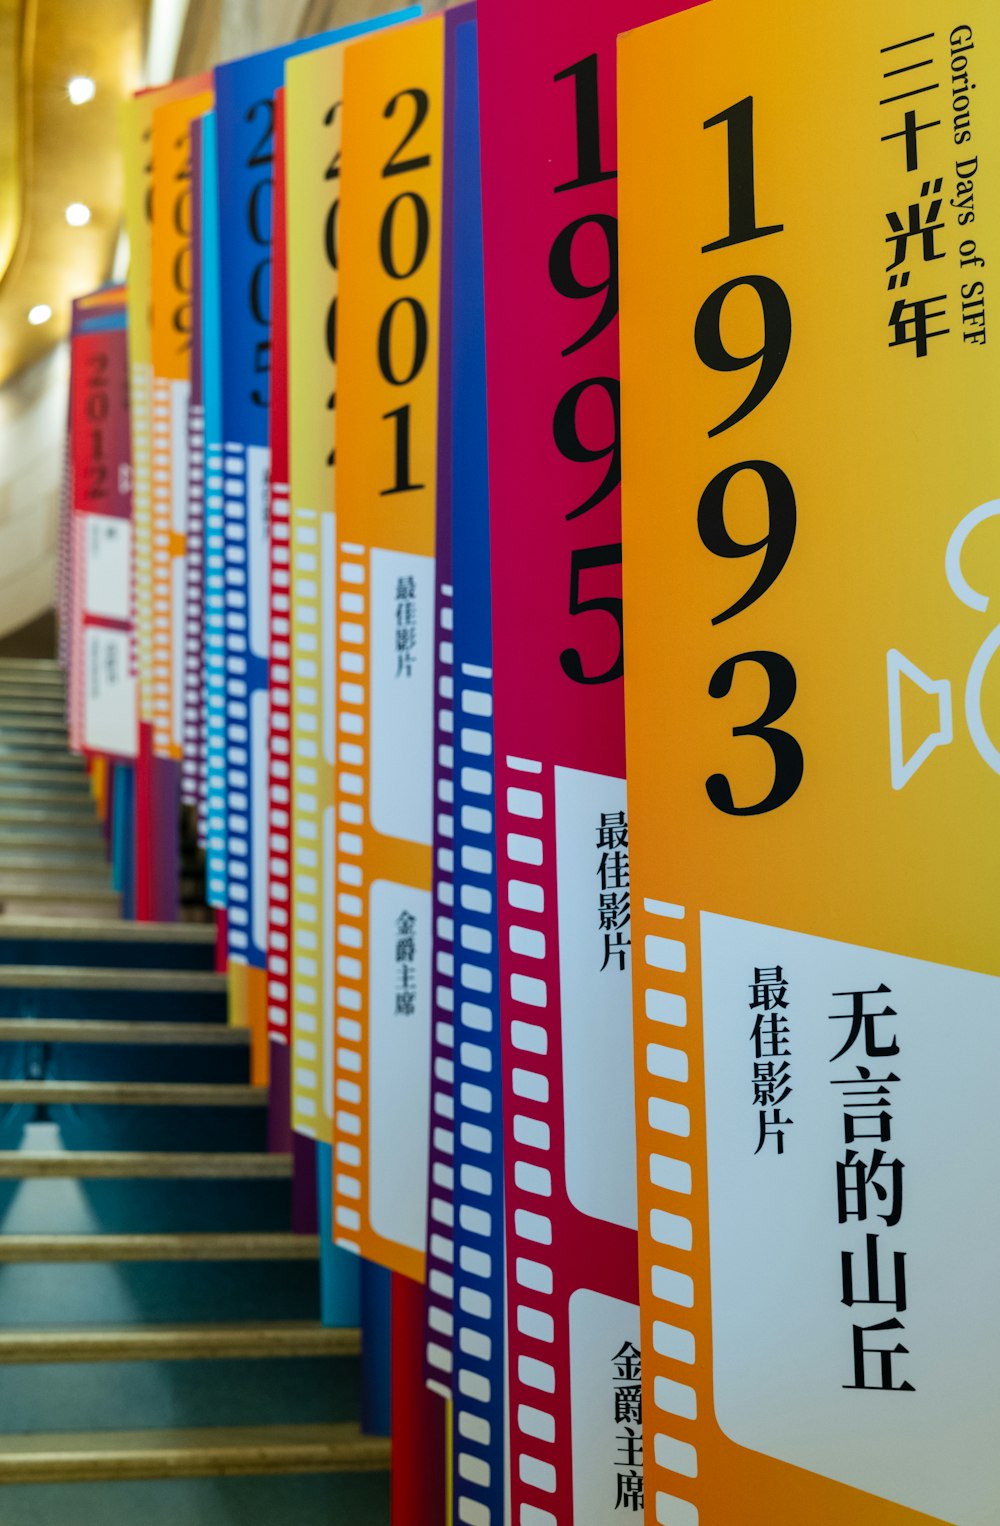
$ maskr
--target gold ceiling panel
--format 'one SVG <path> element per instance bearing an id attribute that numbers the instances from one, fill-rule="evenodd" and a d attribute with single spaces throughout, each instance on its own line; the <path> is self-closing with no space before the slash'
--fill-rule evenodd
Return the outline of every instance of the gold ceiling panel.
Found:
<path id="1" fill-rule="evenodd" d="M 122 179 L 119 127 L 119 103 L 138 87 L 149 0 L 0 0 L 0 385 L 68 332 L 71 300 L 107 280 L 121 219 Z M 95 99 L 76 108 L 67 99 L 67 81 L 78 74 L 92 77 L 97 87 Z M 91 208 L 91 222 L 83 228 L 71 228 L 64 219 L 67 205 L 80 201 Z M 26 320 L 31 306 L 47 303 L 55 314 L 49 323 L 33 329 Z"/>
<path id="2" fill-rule="evenodd" d="M 22 0 L 0 0 L 0 277 L 8 267 L 18 236 L 21 206 L 21 116 L 23 105 L 21 82 L 21 64 L 25 40 L 22 35 L 27 7 Z"/>

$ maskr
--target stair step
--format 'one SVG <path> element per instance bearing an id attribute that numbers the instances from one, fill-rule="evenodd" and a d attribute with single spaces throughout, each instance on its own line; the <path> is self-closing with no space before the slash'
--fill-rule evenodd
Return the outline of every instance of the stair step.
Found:
<path id="1" fill-rule="evenodd" d="M 208 945 L 215 945 L 216 931 L 212 924 L 150 923 L 123 921 L 117 923 L 104 920 L 80 918 L 21 918 L 0 922 L 0 939 L 33 939 L 49 941 L 99 941 Z"/>
<path id="2" fill-rule="evenodd" d="M 0 674 L 0 689 L 23 690 L 29 697 L 40 692 L 49 695 L 61 695 L 65 700 L 66 686 L 61 674 L 52 675 L 3 670 Z"/>
<path id="3" fill-rule="evenodd" d="M 7 753 L 5 745 L 0 741 L 0 770 L 7 771 L 35 768 L 57 771 L 70 777 L 78 775 L 88 779 L 81 757 L 67 752 L 55 752 L 48 749 L 34 753 L 18 751 L 13 754 Z"/>
<path id="4" fill-rule="evenodd" d="M 0 680 L 0 723 L 17 724 L 23 716 L 41 716 L 58 722 L 66 727 L 68 706 L 65 693 L 57 687 L 43 684 L 36 692 L 33 686 Z"/>
<path id="5" fill-rule="evenodd" d="M 211 972 L 60 966 L 7 965 L 0 967 L 0 988 L 95 990 L 123 990 L 139 992 L 168 991 L 177 995 L 206 994 L 224 994 L 227 988 L 226 975 Z"/>
<path id="6" fill-rule="evenodd" d="M 0 803 L 0 825 L 15 825 L 53 828 L 60 831 L 69 826 L 78 827 L 83 824 L 97 823 L 96 809 L 93 801 L 86 800 L 78 804 L 39 808 Z"/>
<path id="7" fill-rule="evenodd" d="M 72 905 L 80 909 L 85 905 L 118 905 L 121 894 L 109 884 L 83 883 L 69 876 L 62 879 L 23 881 L 0 876 L 0 903 L 44 903 L 47 907 L 61 904 Z"/>
<path id="8" fill-rule="evenodd" d="M 0 1237 L 0 1264 L 29 1263 L 283 1261 L 318 1260 L 319 1237 L 272 1231 L 126 1234 L 5 1234 Z"/>
<path id="9" fill-rule="evenodd" d="M 0 792 L 0 820 L 11 819 L 47 818 L 59 825 L 67 821 L 82 818 L 86 820 L 97 820 L 96 803 L 87 791 L 76 791 L 53 797 L 42 791 L 28 791 L 23 797 L 13 798 Z"/>
<path id="10" fill-rule="evenodd" d="M 85 809 L 93 816 L 95 810 L 94 801 L 85 785 L 70 786 L 66 781 L 40 781 L 36 779 L 26 779 L 23 784 L 16 785 L 0 776 L 0 809 L 9 810 L 36 801 L 43 805 L 60 807 L 71 806 L 81 811 Z"/>
<path id="11" fill-rule="evenodd" d="M 25 822 L 21 815 L 13 823 L 8 822 L 5 830 L 0 830 L 0 853 L 11 847 L 57 846 L 64 847 L 68 844 L 99 844 L 102 851 L 106 851 L 102 826 L 95 813 L 90 821 L 69 820 L 53 825 L 49 819 L 43 822 Z"/>
<path id="12" fill-rule="evenodd" d="M 107 865 L 107 857 L 103 843 L 95 839 L 92 843 L 81 843 L 73 847 L 60 846 L 56 843 L 33 847 L 30 851 L 23 851 L 19 844 L 17 849 L 0 852 L 0 867 L 4 872 L 65 870 L 71 870 L 77 867 L 84 873 Z M 60 919 L 48 919 L 54 923 Z"/>
<path id="13" fill-rule="evenodd" d="M 0 1365 L 179 1360 L 252 1359 L 335 1356 L 348 1357 L 360 1355 L 361 1339 L 358 1328 L 329 1328 L 312 1321 L 286 1321 L 273 1323 L 158 1325 L 71 1329 L 7 1330 L 0 1332 Z"/>
<path id="14" fill-rule="evenodd" d="M 85 899 L 95 896 L 102 900 L 120 895 L 113 885 L 111 866 L 99 860 L 82 865 L 72 864 L 38 864 L 18 870 L 10 867 L 4 858 L 0 858 L 0 899 L 67 899 L 81 897 Z"/>
<path id="15" fill-rule="evenodd" d="M 32 726 L 36 724 L 44 726 L 59 725 L 65 732 L 66 728 L 66 709 L 65 704 L 60 712 L 53 714 L 44 710 L 40 713 L 31 705 L 22 708 L 9 706 L 0 708 L 0 725 L 5 720 L 5 713 L 17 715 L 16 725 L 25 724 Z"/>
<path id="16" fill-rule="evenodd" d="M 65 693 L 66 681 L 64 673 L 58 669 L 53 670 L 39 669 L 39 664 L 25 658 L 23 666 L 0 667 L 0 682 L 14 686 L 19 685 L 31 688 L 43 688 Z"/>
<path id="17" fill-rule="evenodd" d="M 0 1150 L 0 1179 L 95 1179 L 118 1180 L 145 1179 L 167 1180 L 176 1179 L 289 1179 L 292 1173 L 292 1158 L 290 1154 L 245 1152 L 186 1152 L 82 1151 L 34 1152 L 19 1150 Z"/>
<path id="18" fill-rule="evenodd" d="M 0 692 L 0 730 L 31 730 L 58 731 L 65 736 L 67 730 L 66 709 L 64 703 L 34 703 L 26 699 L 14 700 L 6 699 Z"/>
<path id="19" fill-rule="evenodd" d="M 46 751 L 50 747 L 57 747 L 64 752 L 71 751 L 65 718 L 59 716 L 35 715 L 19 715 L 5 716 L 0 712 L 0 736 L 5 742 L 20 739 Z"/>
<path id="20" fill-rule="evenodd" d="M 71 891 L 62 894 L 50 891 L 45 893 L 21 895 L 17 892 L 8 892 L 0 898 L 0 917 L 21 916 L 27 912 L 40 911 L 48 915 L 73 914 L 105 915 L 109 918 L 115 918 L 121 914 L 120 894 L 106 896 L 75 894 Z"/>
<path id="21" fill-rule="evenodd" d="M 5 786 L 14 786 L 39 782 L 58 784 L 65 787 L 74 787 L 82 792 L 90 790 L 90 779 L 77 759 L 70 757 L 68 762 L 75 766 L 65 766 L 59 759 L 46 757 L 42 762 L 35 766 L 8 759 L 0 759 L 0 782 Z"/>
<path id="22" fill-rule="evenodd" d="M 25 658 L 23 666 L 0 667 L 0 682 L 14 686 L 19 685 L 32 688 L 50 689 L 65 693 L 66 681 L 64 673 L 59 669 L 39 669 L 38 663 Z"/>
<path id="23" fill-rule="evenodd" d="M 45 730 L 6 727 L 0 726 L 0 754 L 6 754 L 12 761 L 22 761 L 27 753 L 32 753 L 48 764 L 50 759 L 58 757 L 70 757 L 68 742 L 65 733 L 53 734 Z"/>
<path id="24" fill-rule="evenodd" d="M 0 1105 L 42 1104 L 51 1106 L 64 1105 L 159 1106 L 267 1107 L 268 1088 L 235 1083 L 181 1082 L 130 1082 L 25 1080 L 21 1081 L 0 1080 Z"/>
<path id="25" fill-rule="evenodd" d="M 23 1483 L 50 1483 L 227 1476 L 384 1471 L 390 1467 L 391 1449 L 388 1439 L 365 1436 L 355 1424 L 219 1428 L 192 1430 L 38 1434 L 0 1438 L 0 1485 Z"/>
<path id="26" fill-rule="evenodd" d="M 101 1020 L 97 1019 L 44 1019 L 0 1017 L 0 1042 L 39 1043 L 211 1046 L 247 1047 L 250 1042 L 250 1030 L 219 1023 L 203 1023 Z"/>

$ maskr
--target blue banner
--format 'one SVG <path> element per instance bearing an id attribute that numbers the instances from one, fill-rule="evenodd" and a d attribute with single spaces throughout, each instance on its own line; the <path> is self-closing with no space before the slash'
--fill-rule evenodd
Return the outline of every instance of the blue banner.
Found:
<path id="1" fill-rule="evenodd" d="M 453 380 L 452 447 L 455 709 L 455 918 L 456 974 L 455 1096 L 454 1491 L 457 1520 L 504 1521 L 505 1485 L 505 1402 L 503 1154 L 495 836 L 485 839 L 479 826 L 486 810 L 495 821 L 489 515 L 478 84 L 475 22 L 461 24 L 456 33 L 455 162 L 453 241 Z"/>

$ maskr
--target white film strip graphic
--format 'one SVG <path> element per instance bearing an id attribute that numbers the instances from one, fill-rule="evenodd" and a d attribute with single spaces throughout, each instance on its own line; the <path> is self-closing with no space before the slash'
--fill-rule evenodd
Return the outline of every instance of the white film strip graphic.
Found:
<path id="1" fill-rule="evenodd" d="M 502 1363 L 496 1359 L 504 1347 L 503 1155 L 501 1145 L 502 1091 L 500 1053 L 495 852 L 466 841 L 484 825 L 483 811 L 495 815 L 491 668 L 463 662 L 459 679 L 456 785 L 459 822 L 459 875 L 456 1070 L 456 1130 L 459 1142 L 455 1196 L 458 1260 L 456 1279 L 455 1487 L 458 1520 L 465 1526 L 496 1526 L 495 1505 L 503 1496 L 503 1445 L 505 1399 Z"/>
<path id="2" fill-rule="evenodd" d="M 543 1162 L 551 1148 L 551 1127 L 544 1117 L 550 1094 L 549 1077 L 534 1066 L 538 1058 L 549 1056 L 548 1030 L 539 1019 L 548 1004 L 548 986 L 531 961 L 545 957 L 545 936 L 529 919 L 544 912 L 546 893 L 542 882 L 544 797 L 540 787 L 541 761 L 507 755 L 505 782 L 507 810 L 510 816 L 524 818 L 523 830 L 507 834 L 507 902 L 518 914 L 518 922 L 508 930 L 510 950 L 525 966 L 510 972 L 509 989 L 514 1011 L 506 1037 L 511 1051 L 524 1052 L 524 1065 L 513 1064 L 509 1083 L 514 1096 L 514 1138 L 512 1230 L 518 1246 L 509 1298 L 514 1316 L 510 1323 L 512 1347 L 527 1338 L 540 1354 L 516 1353 L 516 1384 L 530 1391 L 530 1403 L 517 1404 L 517 1434 L 511 1436 L 518 1478 L 545 1500 L 554 1501 L 569 1482 L 561 1482 L 548 1450 L 556 1438 L 556 1409 L 568 1414 L 568 1396 L 557 1392 L 559 1371 L 554 1360 L 548 1360 L 555 1337 L 553 1319 L 544 1306 L 556 1283 L 551 1254 L 553 1225 L 544 1203 L 551 1194 L 551 1171 Z M 557 1526 L 558 1516 L 541 1504 L 521 1502 L 520 1526 Z"/>
<path id="3" fill-rule="evenodd" d="M 360 1254 L 361 1213 L 350 1204 L 361 1199 L 363 1174 L 368 1169 L 361 1148 L 362 1127 L 361 1108 L 367 1061 L 360 1015 L 365 1000 L 363 951 L 366 927 L 362 862 L 363 840 L 356 828 L 363 825 L 367 808 L 366 742 L 365 729 L 368 710 L 368 684 L 364 655 L 369 619 L 365 547 L 344 541 L 340 546 L 338 617 L 339 656 L 337 680 L 338 784 L 336 962 L 336 1117 L 334 1243 Z"/>
<path id="4" fill-rule="evenodd" d="M 694 1245 L 690 1206 L 692 1189 L 691 1122 L 687 1096 L 689 1076 L 688 1053 L 669 1042 L 671 1029 L 687 1028 L 686 998 L 668 989 L 670 973 L 684 973 L 689 965 L 684 935 L 685 908 L 674 903 L 646 898 L 643 911 L 655 920 L 644 938 L 644 1046 L 649 1124 L 663 1136 L 663 1153 L 651 1153 L 648 1163 L 651 1198 L 657 1205 L 650 1210 L 649 1236 L 656 1248 L 657 1263 L 651 1268 L 652 1294 L 658 1305 L 652 1327 L 653 1351 L 645 1354 L 646 1368 L 653 1368 L 654 1419 L 653 1454 L 657 1466 L 682 1479 L 698 1477 L 697 1447 L 687 1438 L 698 1411 L 698 1393 L 692 1381 L 696 1353 L 694 1333 L 684 1324 L 685 1312 L 694 1308 L 697 1289 L 691 1266 L 681 1271 Z M 656 1492 L 656 1520 L 670 1526 L 698 1526 L 699 1513 L 695 1504 L 672 1492 Z"/>
<path id="5" fill-rule="evenodd" d="M 224 492 L 226 679 L 227 841 L 227 888 L 230 953 L 245 963 L 250 943 L 250 910 L 249 687 L 247 674 L 248 610 L 246 583 L 246 463 L 243 445 L 227 443 L 224 452 Z"/>
<path id="6" fill-rule="evenodd" d="M 172 467 L 173 462 L 172 393 L 170 380 L 154 377 L 152 395 L 151 592 L 152 636 L 152 714 L 155 748 L 164 756 L 171 751 L 171 664 L 172 660 L 171 583 Z"/>
<path id="7" fill-rule="evenodd" d="M 72 463 L 68 436 L 63 457 L 63 468 L 60 487 L 56 582 L 56 607 L 59 615 L 57 638 L 57 653 L 60 666 L 66 669 L 68 664 L 71 615 L 71 599 L 70 586 L 72 551 L 71 547 L 72 477 Z M 134 577 L 131 584 L 134 589 Z"/>
<path id="8" fill-rule="evenodd" d="M 205 490 L 204 410 L 201 404 L 190 403 L 188 413 L 188 498 L 186 551 L 185 628 L 182 784 L 182 798 L 185 803 L 198 807 L 200 838 L 204 836 L 205 761 L 201 686 L 202 678 L 204 599 L 204 525 Z"/>
<path id="9" fill-rule="evenodd" d="M 432 1035 L 431 1125 L 429 1174 L 426 1305 L 427 1337 L 425 1356 L 428 1388 L 450 1398 L 453 1363 L 454 1161 L 454 764 L 453 585 L 441 581 L 437 590 L 437 691 L 435 732 L 436 778 L 433 885 L 435 894 Z"/>
<path id="10" fill-rule="evenodd" d="M 153 603 L 152 596 L 152 524 L 151 469 L 152 435 L 151 413 L 152 399 L 152 368 L 150 364 L 136 362 L 130 369 L 130 419 L 132 458 L 132 499 L 134 546 L 134 583 L 136 646 L 139 679 L 140 717 L 143 722 L 151 722 L 152 638 Z"/>
<path id="11" fill-rule="evenodd" d="M 324 939 L 322 880 L 324 869 L 324 839 L 319 797 L 321 758 L 321 710 L 325 655 L 321 649 L 321 620 L 320 601 L 323 518 L 313 509 L 297 508 L 292 513 L 292 544 L 295 627 L 293 634 L 292 741 L 295 774 L 292 786 L 292 894 L 294 943 L 292 989 L 292 1117 L 296 1131 L 316 1138 L 323 1078 L 317 1073 L 321 1055 L 320 1032 L 324 1017 L 321 990 Z"/>
<path id="12" fill-rule="evenodd" d="M 69 681 L 66 698 L 68 731 L 73 750 L 82 750 L 85 722 L 85 704 L 86 666 L 84 654 L 84 614 L 86 546 L 86 518 L 81 514 L 75 512 L 71 526 L 71 533 L 73 550 L 70 594 L 71 604 Z"/>
<path id="13" fill-rule="evenodd" d="M 292 811 L 291 704 L 291 590 L 289 492 L 287 485 L 271 482 L 270 545 L 271 550 L 268 787 L 269 869 L 268 882 L 268 1022 L 270 1034 L 288 1043 L 290 988 L 290 840 Z"/>
<path id="14" fill-rule="evenodd" d="M 212 906 L 223 908 L 227 903 L 227 852 L 226 841 L 227 799 L 226 755 L 225 547 L 222 451 L 220 446 L 208 444 L 206 450 L 205 532 L 204 691 L 204 717 L 207 898 Z"/>

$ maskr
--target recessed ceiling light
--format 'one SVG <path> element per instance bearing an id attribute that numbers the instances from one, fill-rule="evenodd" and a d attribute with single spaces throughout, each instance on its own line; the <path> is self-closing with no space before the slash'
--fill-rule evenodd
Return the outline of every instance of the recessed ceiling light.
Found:
<path id="1" fill-rule="evenodd" d="M 91 215 L 90 209 L 84 204 L 76 202 L 69 205 L 66 209 L 65 215 L 67 223 L 75 227 L 82 227 L 90 221 Z"/>
<path id="2" fill-rule="evenodd" d="M 75 105 L 84 105 L 94 98 L 96 91 L 95 83 L 91 78 L 84 76 L 78 76 L 69 80 L 67 87 L 67 92 L 71 103 Z"/>
<path id="3" fill-rule="evenodd" d="M 52 308 L 46 304 L 37 304 L 31 308 L 28 314 L 28 320 L 30 324 L 37 326 L 46 323 L 52 316 Z"/>

